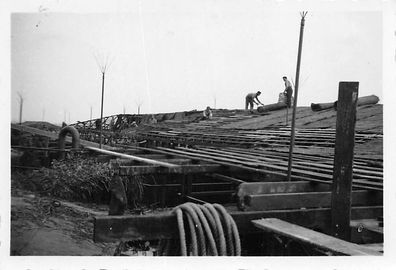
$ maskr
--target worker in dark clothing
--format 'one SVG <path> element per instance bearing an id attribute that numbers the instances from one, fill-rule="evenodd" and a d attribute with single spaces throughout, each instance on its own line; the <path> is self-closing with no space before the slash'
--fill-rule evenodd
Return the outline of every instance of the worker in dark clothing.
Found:
<path id="1" fill-rule="evenodd" d="M 259 104 L 264 105 L 258 98 L 258 96 L 262 93 L 259 91 L 255 93 L 250 93 L 246 96 L 245 101 L 245 110 L 248 110 L 249 105 L 250 106 L 250 110 L 253 110 L 254 104 L 259 105 Z"/>
<path id="2" fill-rule="evenodd" d="M 203 118 L 201 119 L 206 120 L 211 120 L 213 116 L 213 114 L 211 109 L 208 105 L 207 107 L 203 112 Z"/>
<path id="3" fill-rule="evenodd" d="M 287 78 L 288 77 L 284 76 L 283 79 L 285 83 L 285 87 L 284 94 L 286 97 L 286 103 L 288 108 L 292 107 L 291 106 L 291 102 L 293 91 L 292 86 L 290 82 Z"/>
<path id="4" fill-rule="evenodd" d="M 101 126 L 101 121 L 102 123 L 101 119 L 97 119 L 95 122 L 95 126 L 97 130 L 100 130 Z"/>

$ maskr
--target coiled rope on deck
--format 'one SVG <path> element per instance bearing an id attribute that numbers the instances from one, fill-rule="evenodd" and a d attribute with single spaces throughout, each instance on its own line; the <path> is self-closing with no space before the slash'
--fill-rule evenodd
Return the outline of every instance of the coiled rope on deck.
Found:
<path id="1" fill-rule="evenodd" d="M 235 222 L 222 205 L 218 204 L 206 204 L 202 205 L 190 203 L 185 203 L 174 208 L 173 211 L 176 215 L 177 219 L 179 234 L 179 240 L 172 239 L 160 242 L 159 255 L 166 256 L 178 255 L 185 256 L 241 256 L 241 247 L 238 229 Z"/>

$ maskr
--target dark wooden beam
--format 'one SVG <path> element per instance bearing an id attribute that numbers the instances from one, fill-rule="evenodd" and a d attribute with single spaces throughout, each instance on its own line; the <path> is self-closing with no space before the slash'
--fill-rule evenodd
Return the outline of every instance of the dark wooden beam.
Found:
<path id="1" fill-rule="evenodd" d="M 333 236 L 349 241 L 351 236 L 350 231 L 351 210 L 352 196 L 353 160 L 355 135 L 356 109 L 358 97 L 358 92 L 359 82 L 339 82 L 339 93 L 337 105 L 336 140 L 335 146 L 333 179 L 331 207 L 332 211 L 332 220 Z"/>
<path id="2" fill-rule="evenodd" d="M 242 210 L 249 206 L 245 206 L 245 197 L 251 195 L 261 195 L 277 193 L 295 193 L 308 192 L 331 191 L 331 186 L 327 184 L 324 184 L 307 181 L 291 181 L 289 182 L 259 182 L 243 183 L 238 186 L 237 191 L 237 196 L 238 208 Z"/>
<path id="3" fill-rule="evenodd" d="M 117 216 L 100 216 L 94 217 L 94 242 L 112 242 L 132 240 L 148 240 L 178 238 L 177 218 L 169 212 L 165 212 L 160 214 Z M 331 217 L 330 208 L 323 208 L 319 209 L 305 209 L 266 211 L 240 212 L 242 211 L 230 212 L 236 223 L 240 234 L 258 233 L 258 229 L 252 225 L 251 220 L 270 217 L 277 218 L 292 222 L 301 226 L 319 229 L 323 231 L 328 231 L 331 223 Z M 383 207 L 352 207 L 352 217 L 355 219 L 361 219 L 374 218 L 383 215 Z"/>
<path id="4" fill-rule="evenodd" d="M 224 169 L 221 165 L 209 164 L 203 165 L 181 165 L 177 167 L 173 168 L 169 168 L 157 166 L 119 166 L 119 175 L 133 175 L 156 174 L 193 174 L 213 172 L 218 172 Z"/>
<path id="5" fill-rule="evenodd" d="M 275 193 L 287 193 L 310 192 L 331 191 L 331 186 L 327 184 L 324 184 L 307 181 L 292 181 L 290 182 L 258 182 L 244 183 L 239 185 L 238 190 L 240 194 L 249 195 L 253 195 Z"/>
<path id="6" fill-rule="evenodd" d="M 247 195 L 244 199 L 244 209 L 251 211 L 285 209 L 310 208 L 325 207 L 330 207 L 332 194 L 331 192 L 309 192 L 307 193 L 280 193 L 256 195 Z M 383 204 L 383 196 L 382 192 L 377 192 L 371 191 L 362 190 L 358 191 L 353 191 L 351 197 L 352 201 L 352 205 L 356 206 L 361 205 L 376 205 L 378 206 Z"/>

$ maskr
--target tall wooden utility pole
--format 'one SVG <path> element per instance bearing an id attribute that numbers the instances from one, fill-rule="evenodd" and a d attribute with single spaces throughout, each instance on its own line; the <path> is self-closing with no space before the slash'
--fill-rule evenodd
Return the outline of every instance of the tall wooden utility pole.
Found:
<path id="1" fill-rule="evenodd" d="M 101 103 L 101 109 L 100 126 L 100 148 L 102 148 L 102 142 L 103 138 L 102 134 L 103 120 L 103 110 L 104 94 L 104 87 L 105 77 L 105 73 L 106 72 L 102 71 L 102 86 Z"/>
<path id="2" fill-rule="evenodd" d="M 300 67 L 302 50 L 303 36 L 305 20 L 305 16 L 307 15 L 307 12 L 302 12 L 301 15 L 300 35 L 299 39 L 299 43 L 297 61 L 296 74 L 295 95 L 293 105 L 292 123 L 291 132 L 291 137 L 289 149 L 288 170 L 288 176 L 287 174 L 288 181 L 291 181 L 292 162 L 293 156 L 293 151 L 295 136 L 295 123 L 296 115 L 297 99 L 298 95 L 299 79 Z"/>
<path id="3" fill-rule="evenodd" d="M 335 145 L 334 164 L 332 191 L 331 209 L 332 225 L 332 234 L 337 237 L 350 242 L 351 235 L 350 225 L 351 215 L 351 197 L 352 189 L 353 167 L 354 146 L 355 136 L 356 110 L 358 95 L 359 82 L 339 82 L 339 92 L 337 106 L 336 135 Z"/>

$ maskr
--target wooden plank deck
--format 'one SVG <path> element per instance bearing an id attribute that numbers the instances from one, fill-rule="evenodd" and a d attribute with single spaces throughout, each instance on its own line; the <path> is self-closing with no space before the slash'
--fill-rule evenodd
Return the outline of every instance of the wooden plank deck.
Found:
<path id="1" fill-rule="evenodd" d="M 329 251 L 335 255 L 356 256 L 380 256 L 383 254 L 371 248 L 352 243 L 318 232 L 275 218 L 265 218 L 267 219 L 253 220 L 252 222 L 256 227 L 268 232 L 278 234 L 303 243 L 311 245 L 325 251 Z"/>

